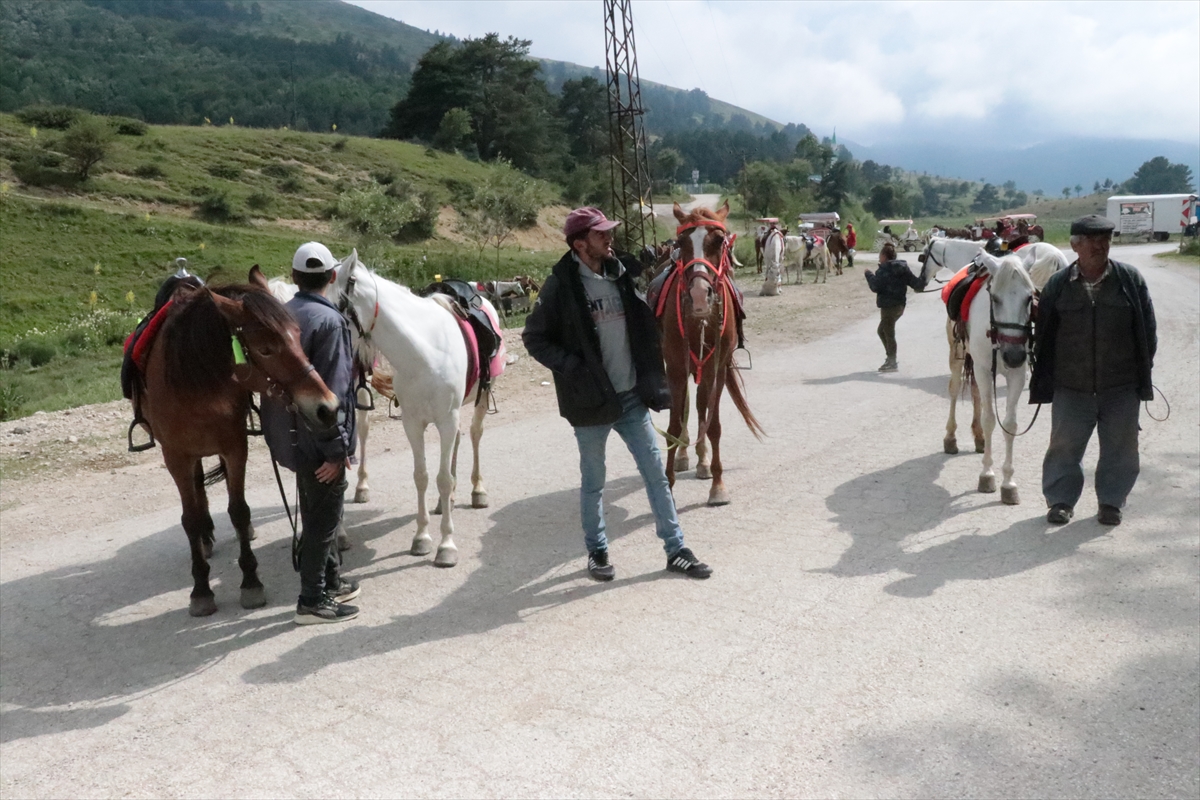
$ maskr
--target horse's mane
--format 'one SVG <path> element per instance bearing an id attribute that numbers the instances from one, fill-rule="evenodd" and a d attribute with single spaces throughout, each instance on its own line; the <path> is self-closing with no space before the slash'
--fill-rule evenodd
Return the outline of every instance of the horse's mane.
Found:
<path id="1" fill-rule="evenodd" d="M 1016 255 L 1007 255 L 1000 259 L 996 267 L 989 270 L 992 276 L 993 291 L 1000 291 L 1007 288 L 1015 282 L 1025 285 L 1031 292 L 1034 288 L 1033 282 L 1028 273 L 1021 258 Z"/>
<path id="2" fill-rule="evenodd" d="M 242 303 L 246 313 L 260 325 L 284 336 L 296 320 L 290 312 L 267 291 L 255 285 L 237 284 L 209 289 L 200 289 L 177 297 L 164 331 L 165 343 L 165 380 L 171 388 L 178 391 L 204 393 L 215 391 L 228 382 L 233 368 L 232 331 L 212 299 L 211 293 Z"/>

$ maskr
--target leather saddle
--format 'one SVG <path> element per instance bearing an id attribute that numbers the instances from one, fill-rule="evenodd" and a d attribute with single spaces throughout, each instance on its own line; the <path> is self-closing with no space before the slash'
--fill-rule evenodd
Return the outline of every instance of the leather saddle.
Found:
<path id="1" fill-rule="evenodd" d="M 452 299 L 456 310 L 460 317 L 469 324 L 477 342 L 478 350 L 477 356 L 479 389 L 480 393 L 491 388 L 491 361 L 498 354 L 502 335 L 493 327 L 492 322 L 483 308 L 484 295 L 477 290 L 473 283 L 456 279 L 448 279 L 430 284 L 416 294 L 422 297 L 428 297 L 434 294 L 442 294 Z"/>

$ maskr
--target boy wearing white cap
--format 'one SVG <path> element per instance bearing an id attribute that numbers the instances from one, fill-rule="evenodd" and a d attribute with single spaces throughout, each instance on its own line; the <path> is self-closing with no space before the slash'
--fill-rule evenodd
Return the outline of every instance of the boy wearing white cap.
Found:
<path id="1" fill-rule="evenodd" d="M 300 291 L 287 305 L 299 322 L 301 347 L 318 374 L 339 401 L 338 423 L 327 435 L 314 434 L 279 401 L 264 396 L 262 412 L 264 434 L 273 455 L 280 464 L 296 472 L 302 525 L 299 553 L 301 589 L 294 621 L 298 624 L 332 623 L 353 619 L 360 609 L 347 603 L 359 595 L 358 583 L 340 577 L 335 537 L 342 520 L 347 467 L 355 447 L 355 404 L 351 334 L 345 319 L 324 295 L 336 276 L 337 262 L 325 246 L 314 241 L 302 245 L 294 254 L 292 277 Z"/>

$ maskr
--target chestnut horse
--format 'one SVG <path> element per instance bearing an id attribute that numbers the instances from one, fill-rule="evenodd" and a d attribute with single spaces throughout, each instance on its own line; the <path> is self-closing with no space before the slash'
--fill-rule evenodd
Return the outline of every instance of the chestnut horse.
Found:
<path id="1" fill-rule="evenodd" d="M 257 575 L 257 562 L 250 545 L 254 533 L 244 491 L 247 444 L 246 424 L 251 392 L 283 394 L 294 404 L 308 425 L 323 431 L 335 424 L 338 404 L 301 350 L 298 323 L 270 293 L 258 267 L 251 269 L 251 284 L 212 289 L 181 286 L 175 292 L 145 356 L 143 368 L 134 389 L 134 406 L 162 449 L 164 462 L 178 488 L 182 506 L 182 523 L 190 544 L 194 584 L 188 611 L 193 616 L 208 616 L 218 609 L 208 580 L 214 528 L 205 487 L 224 477 L 228 488 L 228 511 L 240 544 L 239 565 L 243 574 L 240 600 L 244 609 L 265 606 L 264 588 Z M 221 460 L 217 468 L 205 475 L 201 458 L 216 455 Z"/>
<path id="2" fill-rule="evenodd" d="M 708 501 L 710 507 L 731 502 L 723 480 L 723 469 L 720 456 L 720 398 L 725 387 L 752 433 L 761 440 L 762 428 L 750 410 L 744 395 L 741 379 L 733 365 L 733 355 L 738 343 L 736 290 L 732 281 L 731 251 L 736 236 L 729 234 L 724 222 L 729 212 L 728 202 L 716 212 L 700 207 L 686 214 L 676 202 L 673 210 L 679 225 L 677 232 L 679 255 L 662 293 L 660 322 L 663 336 L 663 352 L 672 399 L 668 436 L 670 442 L 666 470 L 669 483 L 674 486 L 677 451 L 682 448 L 681 458 L 686 458 L 686 420 L 689 376 L 697 383 L 696 407 L 699 427 L 696 440 L 697 478 L 712 480 Z M 710 467 L 706 439 L 712 443 L 712 458 Z"/>

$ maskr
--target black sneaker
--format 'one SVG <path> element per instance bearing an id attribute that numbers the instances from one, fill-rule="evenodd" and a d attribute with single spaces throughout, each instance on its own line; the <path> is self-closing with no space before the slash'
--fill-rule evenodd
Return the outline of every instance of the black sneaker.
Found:
<path id="1" fill-rule="evenodd" d="M 1073 515 L 1073 508 L 1065 503 L 1053 504 L 1047 515 L 1047 522 L 1052 524 L 1059 525 L 1065 524 L 1070 521 Z"/>
<path id="2" fill-rule="evenodd" d="M 615 569 L 609 562 L 607 549 L 600 549 L 589 552 L 587 569 L 590 576 L 595 580 L 603 582 L 613 581 L 615 574 Z"/>
<path id="3" fill-rule="evenodd" d="M 1102 504 L 1099 507 L 1098 520 L 1100 524 L 1112 526 L 1120 525 L 1122 521 L 1122 512 L 1120 508 L 1112 505 Z"/>
<path id="4" fill-rule="evenodd" d="M 337 586 L 333 586 L 327 583 L 325 589 L 326 595 L 332 598 L 335 602 L 343 604 L 355 599 L 359 596 L 361 591 L 358 582 L 344 578 L 339 577 Z"/>
<path id="5" fill-rule="evenodd" d="M 684 547 L 668 558 L 667 570 L 681 573 L 691 578 L 704 579 L 710 577 L 712 573 L 711 568 L 697 559 L 689 548 Z"/>
<path id="6" fill-rule="evenodd" d="M 302 602 L 298 602 L 294 619 L 295 623 L 301 625 L 344 622 L 350 620 L 357 616 L 359 612 L 358 607 L 337 602 L 326 594 L 314 605 L 307 605 Z"/>

